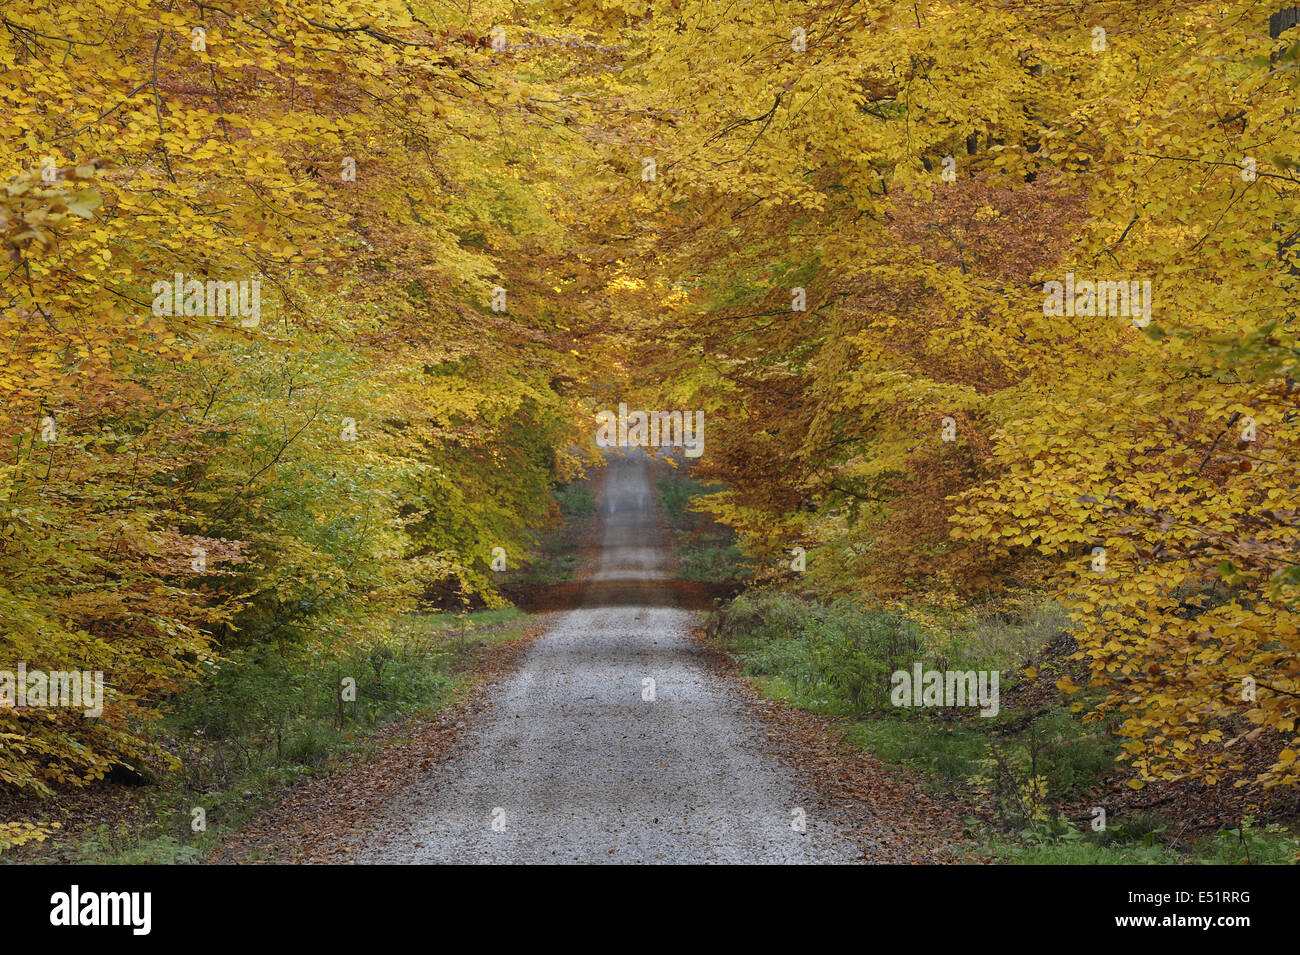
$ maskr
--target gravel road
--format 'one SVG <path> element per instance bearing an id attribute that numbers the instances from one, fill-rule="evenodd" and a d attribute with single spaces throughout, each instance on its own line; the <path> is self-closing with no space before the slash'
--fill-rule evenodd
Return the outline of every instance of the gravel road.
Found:
<path id="1" fill-rule="evenodd" d="M 657 521 L 649 460 L 637 453 L 612 457 L 602 496 L 603 538 L 599 562 L 578 607 L 558 615 L 554 626 L 530 646 L 517 670 L 492 690 L 487 704 L 465 730 L 464 752 L 408 786 L 385 810 L 385 821 L 353 857 L 370 863 L 509 862 L 550 863 L 853 862 L 860 854 L 848 833 L 817 814 L 791 770 L 767 749 L 761 724 L 748 706 L 708 664 L 706 655 L 688 632 L 696 618 L 676 604 Z M 802 817 L 805 832 L 791 825 Z"/>

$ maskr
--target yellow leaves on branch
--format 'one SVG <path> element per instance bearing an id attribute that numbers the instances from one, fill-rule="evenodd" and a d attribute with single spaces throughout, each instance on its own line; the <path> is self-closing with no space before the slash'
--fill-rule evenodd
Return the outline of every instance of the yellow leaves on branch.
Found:
<path id="1" fill-rule="evenodd" d="M 0 234 L 6 243 L 0 321 L 0 428 L 7 452 L 0 466 L 0 671 L 23 661 L 52 669 L 103 670 L 108 686 L 104 719 L 0 710 L 0 784 L 41 791 L 100 778 L 116 763 L 167 762 L 141 732 L 154 708 L 234 648 L 298 640 L 327 648 L 382 628 L 432 591 L 494 603 L 491 546 L 521 555 L 551 513 L 550 483 L 576 470 L 577 417 L 564 390 L 582 364 L 571 335 L 554 333 L 555 316 L 577 310 L 554 302 L 563 251 L 577 244 L 555 213 L 592 148 L 576 131 L 585 115 L 550 85 L 567 68 L 541 45 L 501 56 L 479 38 L 514 12 L 498 0 L 472 4 L 473 16 L 390 2 L 270 3 L 236 0 L 211 8 L 132 0 L 120 6 L 7 3 L 0 38 L 0 132 L 10 146 L 0 194 Z M 510 288 L 509 314 L 492 312 L 488 295 L 496 284 Z"/>
<path id="2" fill-rule="evenodd" d="M 941 581 L 967 600 L 1017 586 L 1052 587 L 1073 610 L 1074 634 L 1107 710 L 1122 711 L 1132 760 L 1151 776 L 1221 778 L 1237 759 L 1225 740 L 1258 729 L 1278 757 L 1263 784 L 1295 784 L 1292 741 L 1300 713 L 1300 577 L 1294 544 L 1300 531 L 1300 413 L 1296 220 L 1300 219 L 1299 130 L 1287 108 L 1298 92 L 1293 35 L 1269 42 L 1265 23 L 1210 3 L 1140 6 L 1099 48 L 1046 7 L 895 3 L 868 11 L 831 4 L 768 3 L 713 16 L 705 0 L 682 0 L 635 21 L 627 74 L 642 84 L 628 95 L 637 118 L 619 149 L 658 157 L 655 183 L 626 180 L 624 221 L 602 200 L 591 215 L 655 240 L 622 259 L 649 289 L 688 291 L 690 306 L 634 332 L 650 365 L 643 376 L 701 406 L 722 390 L 729 396 L 713 418 L 706 475 L 727 482 L 716 513 L 742 531 L 753 554 L 780 553 L 793 526 L 841 560 L 819 560 L 800 584 L 826 592 L 917 599 Z M 695 379 L 663 341 L 705 356 L 711 380 Z M 1050 287 L 1084 291 L 1055 308 Z M 809 304 L 791 307 L 795 287 Z"/>

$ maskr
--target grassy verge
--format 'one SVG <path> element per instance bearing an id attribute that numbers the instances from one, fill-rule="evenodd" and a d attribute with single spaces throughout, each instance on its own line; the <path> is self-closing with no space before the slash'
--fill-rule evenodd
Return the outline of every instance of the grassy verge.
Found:
<path id="1" fill-rule="evenodd" d="M 32 842 L 0 858 L 5 861 L 99 864 L 161 864 L 195 862 L 243 824 L 276 793 L 307 776 L 324 773 L 348 755 L 363 755 L 379 743 L 379 730 L 408 714 L 433 712 L 462 698 L 475 681 L 471 667 L 491 645 L 519 637 L 527 628 L 528 616 L 514 607 L 463 614 L 411 614 L 398 619 L 388 634 L 360 641 L 342 654 L 328 656 L 305 647 L 268 648 L 265 652 L 229 655 L 165 708 L 154 730 L 159 750 L 170 754 L 172 768 L 149 777 L 137 776 L 108 813 L 95 804 L 87 825 L 73 811 L 66 836 L 56 833 L 40 844 Z M 118 818 L 101 822 L 92 821 L 107 814 Z"/>
<path id="2" fill-rule="evenodd" d="M 892 766 L 917 771 L 928 786 L 971 808 L 968 830 L 978 845 L 975 853 L 1002 862 L 1023 864 L 1276 863 L 1295 861 L 1300 843 L 1293 828 L 1243 818 L 1236 828 L 1206 833 L 1178 818 L 1114 805 L 1102 829 L 1090 804 L 1122 775 L 1120 740 L 1109 723 L 1084 721 L 1077 696 L 1068 701 L 1054 688 L 1055 678 L 1072 666 L 1065 614 L 1051 605 L 1033 601 L 1014 613 L 924 616 L 870 609 L 845 599 L 826 605 L 779 592 L 746 593 L 708 618 L 708 633 L 736 659 L 742 671 L 765 695 L 840 720 L 845 738 Z M 995 716 L 980 716 L 973 707 L 904 707 L 893 705 L 891 674 L 919 663 L 924 670 L 1000 671 L 1000 706 Z"/>

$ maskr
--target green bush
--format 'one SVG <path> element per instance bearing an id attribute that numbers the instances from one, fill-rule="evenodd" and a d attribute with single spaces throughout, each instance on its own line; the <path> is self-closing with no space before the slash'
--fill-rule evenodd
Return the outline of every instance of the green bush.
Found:
<path id="1" fill-rule="evenodd" d="M 41 861 L 175 864 L 193 862 L 264 805 L 270 793 L 326 768 L 336 757 L 374 745 L 373 727 L 416 709 L 436 708 L 455 698 L 467 664 L 483 646 L 520 635 L 528 616 L 513 606 L 464 614 L 410 614 L 395 619 L 390 633 L 356 641 L 340 654 L 327 654 L 292 641 L 234 652 L 201 668 L 201 677 L 165 701 L 151 730 L 159 748 L 177 756 L 181 771 L 162 775 L 159 785 L 140 789 L 140 807 L 150 814 L 113 827 L 101 826 L 65 841 L 43 843 Z M 196 833 L 190 828 L 195 807 L 204 808 L 207 829 Z M 343 678 L 356 680 L 356 701 L 341 700 Z"/>
<path id="2" fill-rule="evenodd" d="M 596 506 L 595 499 L 587 484 L 575 483 L 559 484 L 552 489 L 552 494 L 556 501 L 562 514 L 567 518 L 586 518 L 595 512 Z"/>
<path id="3" fill-rule="evenodd" d="M 429 632 L 413 627 L 400 634 L 356 646 L 341 656 L 327 656 L 291 644 L 233 654 L 206 669 L 203 679 L 174 698 L 166 708 L 161 733 L 170 740 L 182 764 L 184 785 L 199 791 L 225 787 L 236 778 L 278 766 L 317 767 L 339 746 L 338 734 L 349 727 L 370 726 L 422 706 L 435 706 L 445 701 L 455 681 L 447 671 L 445 643 L 451 630 Z M 342 701 L 343 679 L 355 680 L 355 701 Z"/>
<path id="4" fill-rule="evenodd" d="M 721 637 L 740 658 L 743 671 L 750 675 L 774 678 L 794 688 L 794 701 L 826 713 L 861 714 L 889 707 L 892 673 L 898 669 L 910 669 L 915 660 L 925 660 L 925 650 L 919 628 L 898 614 L 863 608 L 845 599 L 824 606 L 779 593 L 743 594 L 709 620 L 710 631 Z"/>
<path id="5" fill-rule="evenodd" d="M 683 579 L 706 583 L 723 583 L 744 580 L 752 576 L 752 568 L 738 545 L 735 532 L 729 527 L 715 523 L 690 508 L 692 501 L 722 489 L 720 485 L 707 485 L 674 471 L 662 475 L 657 482 L 660 504 L 674 529 L 673 547 L 679 563 L 678 576 Z"/>
<path id="6" fill-rule="evenodd" d="M 1024 730 L 1023 747 L 1035 756 L 1033 770 L 1045 778 L 1047 795 L 1054 800 L 1070 800 L 1084 796 L 1095 785 L 1113 771 L 1121 751 L 1120 740 L 1111 734 L 1105 724 L 1094 723 L 1086 724 L 1076 715 L 1062 708 L 1048 710 L 1029 723 Z"/>
<path id="7" fill-rule="evenodd" d="M 1020 626 L 1015 619 L 980 617 L 975 627 L 929 641 L 914 623 L 897 613 L 868 608 L 845 598 L 827 604 L 805 600 L 781 591 L 745 593 L 709 618 L 708 629 L 736 655 L 745 674 L 760 679 L 768 692 L 820 713 L 871 719 L 846 725 L 845 734 L 859 746 L 874 751 L 885 763 L 920 770 L 946 786 L 957 785 L 993 802 L 1003 817 L 1020 825 L 1038 822 L 1046 805 L 1079 798 L 1113 771 L 1120 747 L 1106 724 L 1087 724 L 1061 706 L 1029 714 L 1004 705 L 995 719 L 937 710 L 901 709 L 891 706 L 891 673 L 920 663 L 924 669 L 1000 669 L 1058 635 L 1060 615 L 1037 609 Z M 1009 689 L 1012 675 L 1004 670 L 1001 690 Z"/>
<path id="8" fill-rule="evenodd" d="M 693 498 L 721 490 L 719 485 L 706 485 L 673 470 L 661 476 L 656 483 L 659 494 L 659 503 L 674 523 L 690 522 L 693 515 L 688 509 Z"/>

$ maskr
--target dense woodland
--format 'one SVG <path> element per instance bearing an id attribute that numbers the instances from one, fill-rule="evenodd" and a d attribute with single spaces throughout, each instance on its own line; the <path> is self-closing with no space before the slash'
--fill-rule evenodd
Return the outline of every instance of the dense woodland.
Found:
<path id="1" fill-rule="evenodd" d="M 57 5 L 16 0 L 0 8 L 3 288 L 0 292 L 0 665 L 104 671 L 105 714 L 0 709 L 0 786 L 55 798 L 126 767 L 166 774 L 181 757 L 150 727 L 236 655 L 290 652 L 327 660 L 384 642 L 412 610 L 501 607 L 493 554 L 522 561 L 559 513 L 553 492 L 594 467 L 594 415 L 616 405 L 704 410 L 704 452 L 691 474 L 720 488 L 694 505 L 732 532 L 759 588 L 886 608 L 935 631 L 971 614 L 1050 601 L 1064 608 L 1078 670 L 1055 683 L 1081 717 L 1113 727 L 1132 786 L 1170 779 L 1264 791 L 1300 784 L 1296 725 L 1300 695 L 1300 344 L 1300 33 L 1273 2 L 926 0 L 920 2 L 365 0 L 132 0 Z M 260 294 L 257 309 L 213 308 L 212 282 Z M 1257 766 L 1237 757 L 1247 743 L 1268 753 Z"/>

